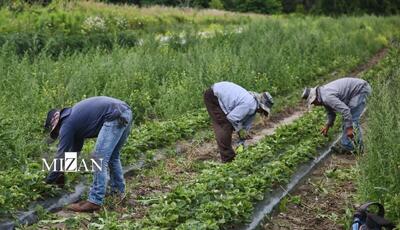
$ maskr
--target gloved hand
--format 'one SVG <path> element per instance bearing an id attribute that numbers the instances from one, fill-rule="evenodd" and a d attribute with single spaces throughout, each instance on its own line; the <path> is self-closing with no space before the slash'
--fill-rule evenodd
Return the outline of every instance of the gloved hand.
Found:
<path id="1" fill-rule="evenodd" d="M 353 127 L 349 127 L 346 129 L 346 133 L 347 137 L 351 139 L 352 141 L 354 138 L 354 136 Z"/>
<path id="2" fill-rule="evenodd" d="M 326 137 L 328 134 L 329 128 L 331 128 L 327 125 L 325 125 L 322 129 L 321 127 L 320 133 L 322 134 Z"/>
<path id="3" fill-rule="evenodd" d="M 239 139 L 244 140 L 251 139 L 251 137 L 249 133 L 244 129 L 242 129 L 238 131 L 238 133 Z"/>
<path id="4" fill-rule="evenodd" d="M 244 142 L 240 143 L 239 143 L 235 149 L 235 152 L 236 154 L 241 153 L 244 151 L 245 145 L 244 147 Z"/>

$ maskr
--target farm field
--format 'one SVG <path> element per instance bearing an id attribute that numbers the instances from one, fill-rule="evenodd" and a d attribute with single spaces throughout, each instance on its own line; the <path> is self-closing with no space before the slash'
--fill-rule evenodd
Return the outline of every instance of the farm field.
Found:
<path id="1" fill-rule="evenodd" d="M 398 131 L 397 116 L 399 109 L 396 97 L 398 92 L 400 17 L 344 16 L 334 18 L 321 16 L 288 15 L 270 16 L 234 13 L 212 10 L 198 10 L 158 7 L 140 9 L 130 6 L 113 6 L 105 4 L 79 2 L 75 3 L 55 3 L 45 7 L 20 5 L 0 8 L 0 138 L 1 161 L 0 166 L 0 220 L 13 219 L 18 211 L 27 210 L 32 203 L 73 191 L 75 185 L 84 179 L 91 181 L 91 175 L 68 174 L 67 188 L 60 189 L 45 184 L 41 158 L 52 158 L 56 150 L 56 144 L 46 145 L 43 124 L 48 108 L 69 106 L 87 97 L 105 95 L 119 98 L 131 105 L 134 115 L 134 127 L 121 155 L 123 165 L 129 167 L 143 160 L 144 166 L 127 177 L 127 196 L 122 202 L 107 198 L 104 208 L 98 213 L 73 215 L 67 212 L 46 213 L 43 208 L 35 207 L 39 217 L 38 223 L 30 226 L 20 225 L 22 229 L 52 228 L 129 229 L 227 229 L 242 226 L 251 218 L 256 203 L 264 198 L 266 192 L 287 183 L 299 166 L 315 158 L 321 149 L 328 146 L 339 133 L 339 121 L 327 139 L 319 134 L 319 125 L 324 123 L 325 116 L 322 110 L 306 111 L 300 100 L 301 90 L 306 86 L 311 86 L 351 74 L 357 74 L 363 70 L 362 76 L 371 82 L 374 90 L 370 105 L 380 110 L 367 112 L 366 154 L 359 157 L 361 178 L 359 184 L 359 200 L 376 199 L 384 202 L 390 217 L 399 223 L 399 160 L 397 141 Z M 263 134 L 264 127 L 258 121 L 254 132 L 260 136 L 252 145 L 239 152 L 235 161 L 225 165 L 219 161 L 208 116 L 203 104 L 202 92 L 214 83 L 223 80 L 232 81 L 251 91 L 267 90 L 274 96 L 275 104 L 270 124 L 276 124 L 268 135 Z M 368 66 L 362 66 L 385 48 L 390 49 L 384 58 Z M 82 157 L 89 157 L 95 145 L 93 140 L 85 142 Z M 283 124 L 282 120 L 295 115 L 293 121 Z M 370 188 L 385 188 L 383 193 Z"/>
<path id="2" fill-rule="evenodd" d="M 396 138 L 397 132 L 384 132 L 388 130 L 396 130 L 391 110 L 398 108 L 395 101 L 387 101 L 388 92 L 391 98 L 398 94 L 395 89 L 398 79 L 399 48 L 397 43 L 394 48 L 387 50 L 385 57 L 377 65 L 360 75 L 371 83 L 375 90 L 374 94 L 369 103 L 369 108 L 380 108 L 376 111 L 368 109 L 363 120 L 364 133 L 367 137 L 366 155 L 334 155 L 328 159 L 313 174 L 282 202 L 274 214 L 265 222 L 264 229 L 287 228 L 285 229 L 306 228 L 311 225 L 336 226 L 331 229 L 349 229 L 350 227 L 353 210 L 357 208 L 355 204 L 364 202 L 368 200 L 379 200 L 385 204 L 386 215 L 393 220 L 399 220 L 398 197 L 398 180 L 399 172 L 395 170 L 398 168 L 397 151 L 392 144 L 396 142 L 391 139 Z M 387 192 L 380 192 L 383 188 Z"/>

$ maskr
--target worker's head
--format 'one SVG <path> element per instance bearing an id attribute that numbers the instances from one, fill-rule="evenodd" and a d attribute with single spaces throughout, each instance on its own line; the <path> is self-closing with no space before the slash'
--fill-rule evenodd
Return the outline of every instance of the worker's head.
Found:
<path id="1" fill-rule="evenodd" d="M 257 112 L 265 116 L 268 116 L 270 113 L 270 111 L 274 103 L 272 96 L 268 92 L 264 92 L 262 93 L 256 94 L 256 97 L 255 97 L 257 101 L 259 106 L 257 110 Z"/>
<path id="2" fill-rule="evenodd" d="M 318 101 L 317 94 L 317 87 L 313 87 L 315 88 L 305 88 L 302 95 L 302 99 L 306 100 L 309 108 L 312 106 L 310 105 L 317 105 L 315 106 L 323 105 Z"/>
<path id="3" fill-rule="evenodd" d="M 47 114 L 47 116 L 44 127 L 46 131 L 50 133 L 50 137 L 54 140 L 58 138 L 60 127 L 60 118 L 61 110 L 59 109 L 51 109 Z"/>

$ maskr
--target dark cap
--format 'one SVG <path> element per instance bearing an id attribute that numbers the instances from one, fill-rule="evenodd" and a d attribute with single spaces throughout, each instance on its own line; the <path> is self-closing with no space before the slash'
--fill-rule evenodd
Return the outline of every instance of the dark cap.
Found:
<path id="1" fill-rule="evenodd" d="M 57 127 L 60 125 L 60 115 L 62 111 L 63 110 L 56 109 L 52 109 L 48 112 L 44 127 L 47 132 L 50 132 L 50 137 L 53 139 L 57 139 L 58 135 Z"/>
<path id="2" fill-rule="evenodd" d="M 47 116 L 44 126 L 45 131 L 50 132 L 52 128 L 52 126 L 51 121 L 54 115 L 58 110 L 56 109 L 51 109 L 47 114 Z"/>

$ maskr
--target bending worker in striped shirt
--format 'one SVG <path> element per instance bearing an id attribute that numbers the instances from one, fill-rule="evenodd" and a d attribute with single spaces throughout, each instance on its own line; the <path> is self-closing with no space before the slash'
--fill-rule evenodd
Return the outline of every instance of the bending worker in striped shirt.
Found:
<path id="1" fill-rule="evenodd" d="M 335 146 L 334 150 L 339 153 L 351 153 L 354 149 L 353 143 L 354 135 L 354 129 L 359 131 L 355 141 L 358 143 L 361 151 L 363 150 L 362 137 L 359 123 L 360 117 L 366 105 L 367 98 L 371 93 L 371 86 L 364 80 L 356 78 L 343 78 L 331 82 L 325 85 L 312 88 L 306 88 L 303 93 L 302 98 L 306 100 L 308 105 L 324 106 L 327 112 L 327 121 L 325 125 L 321 130 L 321 133 L 326 136 L 329 129 L 333 126 L 336 116 L 336 112 L 342 113 L 343 119 L 343 125 L 342 123 L 343 134 L 341 140 L 341 145 Z"/>

